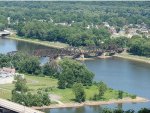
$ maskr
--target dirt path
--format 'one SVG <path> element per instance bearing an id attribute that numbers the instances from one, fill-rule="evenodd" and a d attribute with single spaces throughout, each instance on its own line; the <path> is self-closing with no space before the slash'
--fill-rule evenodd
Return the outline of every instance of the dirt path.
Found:
<path id="1" fill-rule="evenodd" d="M 49 94 L 49 96 L 52 101 L 56 102 L 61 105 L 64 105 L 64 103 L 60 101 L 61 97 L 55 94 Z"/>

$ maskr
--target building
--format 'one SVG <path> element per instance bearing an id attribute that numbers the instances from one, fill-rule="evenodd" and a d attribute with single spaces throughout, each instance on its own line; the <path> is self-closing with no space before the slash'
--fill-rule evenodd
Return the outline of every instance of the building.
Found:
<path id="1" fill-rule="evenodd" d="M 110 26 L 108 22 L 103 22 L 104 26 L 108 28 L 110 28 Z"/>
<path id="2" fill-rule="evenodd" d="M 4 68 L 0 68 L 0 84 L 5 84 L 12 83 L 14 80 L 14 78 L 16 71 L 14 68 L 10 68 L 2 67 Z"/>
<path id="3" fill-rule="evenodd" d="M 69 24 L 67 23 L 63 22 L 65 23 L 55 23 L 55 25 L 59 25 L 66 26 Z"/>

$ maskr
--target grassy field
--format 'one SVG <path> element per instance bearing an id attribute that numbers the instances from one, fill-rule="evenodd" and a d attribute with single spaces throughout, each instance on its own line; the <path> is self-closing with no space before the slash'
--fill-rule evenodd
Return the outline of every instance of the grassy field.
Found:
<path id="1" fill-rule="evenodd" d="M 43 90 L 47 91 L 50 94 L 54 94 L 60 96 L 61 99 L 59 100 L 65 103 L 68 102 L 73 102 L 75 97 L 74 96 L 74 95 L 71 88 L 63 89 L 58 89 L 57 86 L 57 81 L 58 80 L 47 77 L 42 77 L 26 75 L 27 85 L 29 88 L 30 92 L 32 92 L 33 93 L 38 91 L 39 90 Z M 10 99 L 11 97 L 11 92 L 14 87 L 14 84 L 7 84 L 3 85 L 0 85 L 0 98 Z M 86 96 L 87 100 L 91 100 L 89 99 L 95 96 L 93 95 L 98 93 L 98 91 L 97 87 L 93 85 L 94 86 L 89 87 L 85 87 Z M 103 98 L 106 100 L 113 99 L 117 99 L 118 95 L 118 91 L 110 89 L 108 89 L 105 94 Z M 124 97 L 130 96 L 126 93 L 124 93 Z"/>
<path id="2" fill-rule="evenodd" d="M 64 48 L 70 46 L 67 44 L 59 42 L 55 42 L 43 41 L 36 39 L 26 38 L 20 37 L 16 35 L 13 35 L 7 38 L 11 39 L 21 41 L 32 43 L 41 45 L 49 47 L 58 48 Z"/>

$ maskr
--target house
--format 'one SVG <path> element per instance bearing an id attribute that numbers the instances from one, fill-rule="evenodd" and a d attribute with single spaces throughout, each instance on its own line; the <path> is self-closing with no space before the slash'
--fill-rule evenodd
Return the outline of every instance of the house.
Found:
<path id="1" fill-rule="evenodd" d="M 69 24 L 67 23 L 63 22 L 65 23 L 55 23 L 55 25 L 59 25 L 66 26 Z"/>
<path id="2" fill-rule="evenodd" d="M 110 28 L 110 24 L 109 26 L 108 22 L 103 22 L 104 26 L 108 28 Z"/>
<path id="3" fill-rule="evenodd" d="M 145 27 L 143 27 L 139 30 L 143 33 L 148 33 L 148 29 Z"/>

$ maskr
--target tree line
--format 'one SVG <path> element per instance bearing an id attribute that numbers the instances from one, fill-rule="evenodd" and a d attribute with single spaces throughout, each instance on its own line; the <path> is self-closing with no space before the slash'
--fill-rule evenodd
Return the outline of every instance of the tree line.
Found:
<path id="1" fill-rule="evenodd" d="M 19 2 L 12 2 L 4 1 L 0 3 L 0 15 L 1 13 L 0 21 L 2 28 L 1 26 L 2 29 L 4 25 L 6 27 L 8 26 L 12 27 L 19 22 L 27 22 L 31 21 L 35 19 L 40 20 L 51 21 L 51 19 L 56 23 L 61 22 L 65 22 L 70 23 L 73 21 L 80 23 L 90 24 L 92 23 L 95 25 L 101 23 L 105 21 L 109 23 L 111 25 L 121 27 L 127 24 L 140 24 L 144 22 L 145 23 L 149 26 L 150 26 L 150 22 L 149 17 L 150 15 L 149 2 L 147 1 L 140 2 L 136 1 L 124 1 L 120 2 L 110 1 L 105 2 L 99 1 L 79 2 L 71 1 L 73 2 L 45 2 L 47 1 L 43 2 L 38 1 L 34 2 L 33 1 Z M 7 23 L 7 17 L 11 17 L 11 24 L 9 25 Z"/>
<path id="2" fill-rule="evenodd" d="M 90 46 L 99 45 L 101 41 L 110 37 L 110 34 L 107 28 L 103 27 L 102 27 L 99 29 L 93 28 L 89 30 L 90 29 L 84 28 L 87 26 L 80 24 L 74 24 L 71 26 L 54 25 L 53 23 L 45 22 L 40 22 L 35 20 L 35 21 L 28 22 L 24 24 L 22 23 L 20 24 L 16 27 L 18 35 L 22 37 L 34 39 L 38 39 L 46 41 L 57 41 L 65 43 L 68 43 L 69 45 L 76 46 Z"/>

